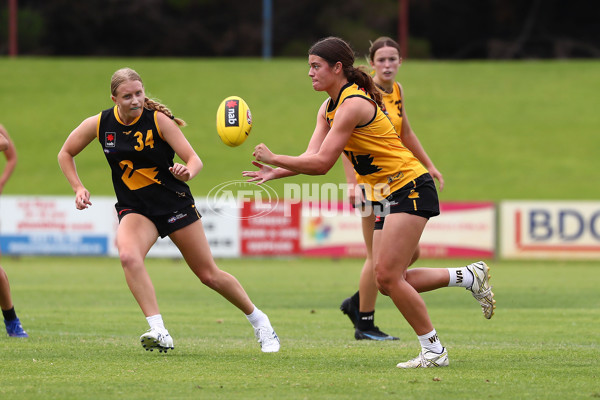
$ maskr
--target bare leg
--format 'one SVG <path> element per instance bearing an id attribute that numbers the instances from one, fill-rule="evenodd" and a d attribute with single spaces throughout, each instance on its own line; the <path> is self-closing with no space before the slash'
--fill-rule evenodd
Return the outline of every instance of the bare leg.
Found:
<path id="1" fill-rule="evenodd" d="M 406 280 L 407 270 L 414 255 L 427 220 L 421 217 L 404 213 L 397 213 L 386 216 L 384 228 L 375 232 L 374 239 L 373 253 L 376 261 L 375 268 L 377 285 L 381 292 L 391 297 L 394 303 L 407 321 L 418 335 L 423 335 L 432 331 L 433 326 L 429 317 L 425 303 L 415 288 Z"/>
<path id="2" fill-rule="evenodd" d="M 13 308 L 13 305 L 11 297 L 9 281 L 4 269 L 0 265 L 0 308 L 3 310 L 9 310 Z"/>
<path id="3" fill-rule="evenodd" d="M 420 293 L 429 291 L 448 286 L 449 280 L 449 274 L 447 268 L 415 268 L 407 271 L 406 275 L 406 279 L 415 290 Z"/>
<path id="4" fill-rule="evenodd" d="M 153 285 L 144 263 L 145 257 L 152 246 L 156 241 L 158 237 L 158 233 L 154 224 L 147 218 L 139 214 L 132 213 L 123 217 L 120 223 L 117 233 L 117 247 L 127 283 L 134 297 L 138 303 L 142 311 L 146 317 L 152 316 L 160 313 Z"/>
<path id="5" fill-rule="evenodd" d="M 359 284 L 360 301 L 359 310 L 362 312 L 370 312 L 375 310 L 376 300 L 378 292 L 375 277 L 372 259 L 373 228 L 375 221 L 375 216 L 372 212 L 371 214 L 362 218 L 362 229 L 365 245 L 366 243 L 367 255 L 360 275 Z"/>
<path id="6" fill-rule="evenodd" d="M 373 239 L 373 231 L 375 220 L 375 216 L 373 215 L 362 218 L 362 231 L 367 250 L 367 256 L 361 272 L 359 283 L 360 303 L 360 307 L 359 308 L 361 312 L 369 312 L 375 310 L 376 299 L 379 292 L 377 288 L 373 263 L 372 247 Z M 420 247 L 417 245 L 410 262 L 409 266 L 414 264 L 418 259 L 420 255 Z M 412 272 L 414 270 L 410 270 L 408 273 Z M 420 292 L 426 290 L 418 290 Z"/>
<path id="7" fill-rule="evenodd" d="M 187 263 L 196 276 L 206 285 L 220 294 L 247 315 L 253 312 L 254 306 L 242 286 L 236 278 L 228 273 L 219 269 L 214 260 L 200 219 L 192 224 L 185 227 L 171 234 L 170 237 L 180 250 Z"/>

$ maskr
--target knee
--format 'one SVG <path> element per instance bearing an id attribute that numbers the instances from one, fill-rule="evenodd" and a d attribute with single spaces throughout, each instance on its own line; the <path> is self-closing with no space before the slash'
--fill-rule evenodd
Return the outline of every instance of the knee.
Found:
<path id="1" fill-rule="evenodd" d="M 381 294 L 388 296 L 390 292 L 390 288 L 393 283 L 395 278 L 393 273 L 390 270 L 382 268 L 376 268 L 375 273 L 375 279 L 378 290 Z"/>
<path id="2" fill-rule="evenodd" d="M 207 273 L 199 275 L 199 278 L 203 284 L 210 288 L 214 288 L 215 286 L 215 279 L 213 275 L 211 274 L 205 274 Z"/>
<path id="3" fill-rule="evenodd" d="M 218 286 L 217 282 L 218 274 L 218 270 L 214 270 L 210 269 L 212 270 L 204 270 L 198 273 L 197 274 L 198 277 L 203 284 L 212 289 L 216 289 Z"/>
<path id="4" fill-rule="evenodd" d="M 143 265 L 143 258 L 135 252 L 132 252 L 128 250 L 119 250 L 119 256 L 121 264 L 124 269 L 131 269 L 137 267 L 135 266 Z"/>

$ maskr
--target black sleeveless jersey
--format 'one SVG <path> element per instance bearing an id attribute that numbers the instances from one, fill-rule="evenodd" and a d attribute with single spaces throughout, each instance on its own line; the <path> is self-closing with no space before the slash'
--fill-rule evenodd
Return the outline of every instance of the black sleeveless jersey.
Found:
<path id="1" fill-rule="evenodd" d="M 145 215 L 151 216 L 162 215 L 175 211 L 195 203 L 187 184 L 175 178 L 169 171 L 169 167 L 173 166 L 175 152 L 164 139 L 157 123 L 157 111 L 143 110 L 141 116 L 128 125 L 123 124 L 118 115 L 117 106 L 100 112 L 98 119 L 97 137 L 101 145 L 112 172 L 112 179 L 117 201 L 116 206 L 131 208 Z"/>

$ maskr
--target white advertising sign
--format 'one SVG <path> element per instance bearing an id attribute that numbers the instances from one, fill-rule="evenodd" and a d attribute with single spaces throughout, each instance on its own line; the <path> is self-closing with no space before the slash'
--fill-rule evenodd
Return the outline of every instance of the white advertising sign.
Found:
<path id="1" fill-rule="evenodd" d="M 327 257 L 355 257 L 362 258 L 366 256 L 366 248 L 363 238 L 361 216 L 359 211 L 342 202 L 325 204 L 304 202 L 303 205 L 301 223 L 301 254 L 306 256 Z"/>
<path id="2" fill-rule="evenodd" d="M 85 210 L 76 210 L 74 202 L 74 196 L 18 196 L 2 195 L 0 199 L 0 249 L 3 254 L 23 255 L 27 254 L 40 255 L 106 255 L 110 253 L 110 248 L 114 246 L 114 233 L 118 222 L 114 206 L 115 200 L 110 198 L 92 198 L 93 206 Z"/>
<path id="3" fill-rule="evenodd" d="M 496 209 L 493 202 L 444 202 L 440 204 L 441 215 L 430 219 L 421 238 L 420 245 L 422 258 L 491 258 L 495 256 L 496 222 Z M 312 256 L 351 257 L 364 257 L 366 253 L 363 238 L 360 215 L 349 210 L 340 202 L 337 207 L 331 205 L 321 213 L 315 212 L 314 205 L 308 211 L 305 204 L 302 215 L 302 254 Z"/>
<path id="4" fill-rule="evenodd" d="M 490 202 L 441 202 L 440 207 L 441 214 L 429 220 L 421 237 L 420 244 L 422 257 L 435 258 L 491 258 L 495 257 L 496 223 L 496 208 L 494 203 Z"/>
<path id="5" fill-rule="evenodd" d="M 115 241 L 118 220 L 114 206 L 116 199 L 109 197 L 92 197 L 92 206 L 84 210 L 76 210 L 74 203 L 74 196 L 20 196 L 2 195 L 0 199 L 0 253 L 7 255 L 69 255 L 118 256 Z M 205 199 L 200 199 L 196 204 L 201 214 L 205 232 L 214 257 L 239 257 L 240 253 L 239 224 L 239 208 L 226 204 L 208 207 Z M 180 252 L 169 238 L 158 240 L 148 254 L 152 257 L 181 257 Z"/>
<path id="6" fill-rule="evenodd" d="M 235 204 L 224 202 L 216 206 L 208 203 L 206 199 L 196 199 L 196 206 L 202 217 L 202 223 L 213 257 L 218 258 L 240 257 L 240 208 Z M 170 239 L 167 237 L 163 239 L 159 238 L 148 254 L 149 257 L 158 257 L 181 258 L 181 253 Z"/>
<path id="7" fill-rule="evenodd" d="M 505 258 L 529 258 L 600 259 L 600 202 L 596 201 L 502 201 L 501 206 L 501 256 Z"/>

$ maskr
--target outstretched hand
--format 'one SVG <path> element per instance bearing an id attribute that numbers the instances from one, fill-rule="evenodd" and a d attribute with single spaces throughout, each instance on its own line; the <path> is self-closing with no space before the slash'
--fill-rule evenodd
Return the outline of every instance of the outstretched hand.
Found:
<path id="1" fill-rule="evenodd" d="M 257 161 L 261 161 L 265 163 L 271 164 L 274 155 L 264 143 L 260 143 L 262 144 L 257 145 L 254 150 L 253 155 Z"/>
<path id="2" fill-rule="evenodd" d="M 258 170 L 250 171 L 243 171 L 242 174 L 245 177 L 251 178 L 246 181 L 248 182 L 255 182 L 259 185 L 270 180 L 274 178 L 274 168 L 256 161 L 252 161 L 253 165 L 259 168 Z"/>

